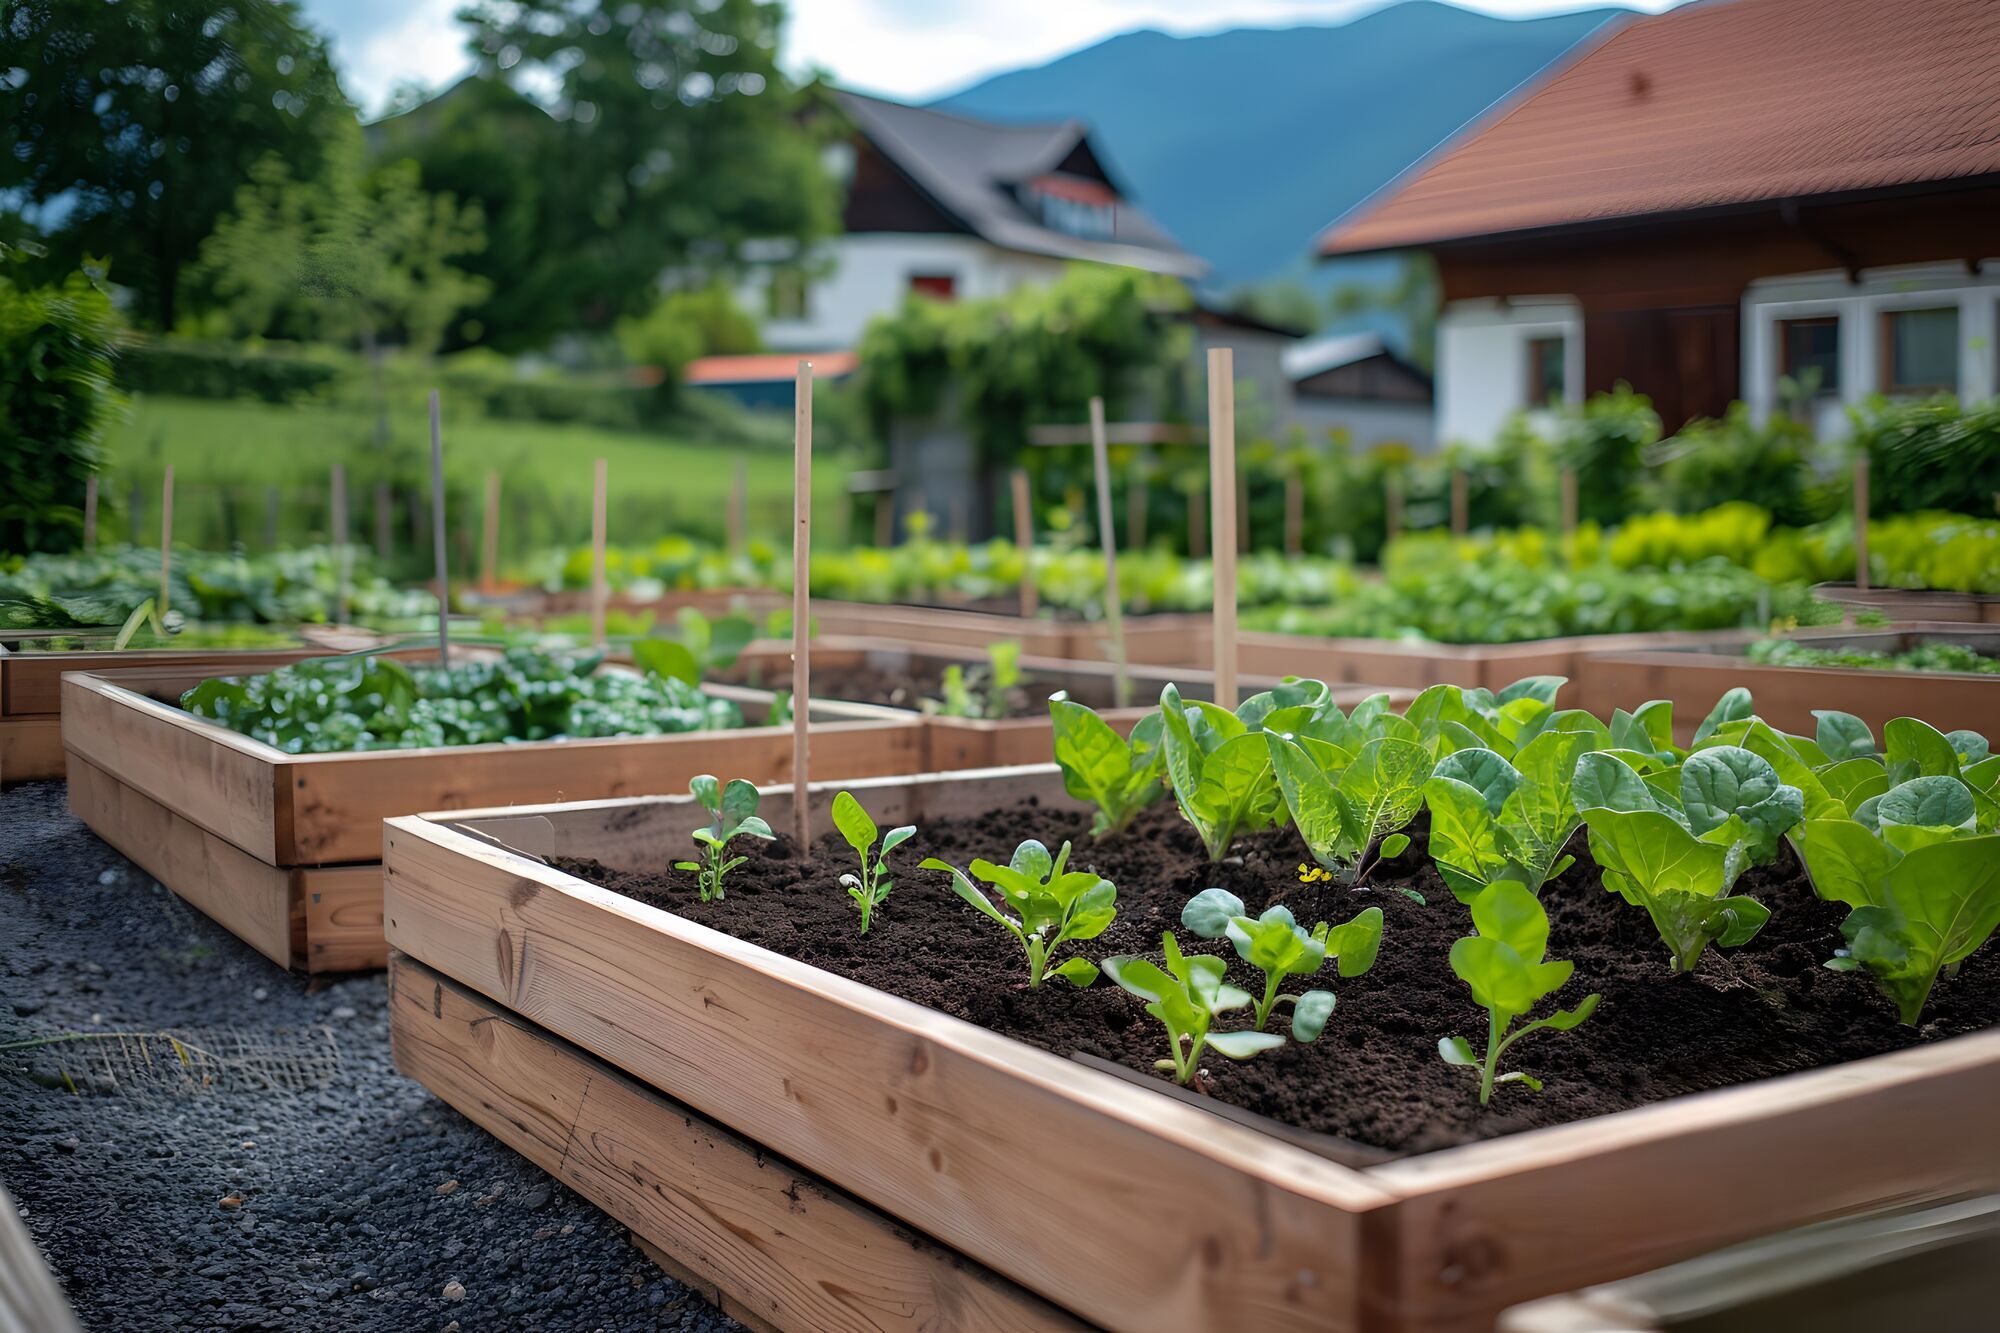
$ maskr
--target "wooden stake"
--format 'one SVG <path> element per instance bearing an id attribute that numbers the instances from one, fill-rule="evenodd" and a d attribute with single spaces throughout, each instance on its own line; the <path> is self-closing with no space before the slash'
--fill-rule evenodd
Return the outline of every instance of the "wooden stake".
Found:
<path id="1" fill-rule="evenodd" d="M 1237 707 L 1236 626 L 1238 533 L 1236 504 L 1237 484 L 1234 424 L 1233 349 L 1211 348 L 1208 353 L 1210 468 L 1214 540 L 1214 596 L 1213 659 L 1216 704 L 1232 711 Z"/>
<path id="2" fill-rule="evenodd" d="M 795 455 L 793 536 L 793 729 L 794 837 L 801 859 L 810 858 L 811 838 L 809 786 L 810 602 L 810 541 L 812 489 L 812 366 L 808 360 L 798 361 L 795 394 Z"/>
<path id="3" fill-rule="evenodd" d="M 499 582 L 498 573 L 502 486 L 498 471 L 489 471 L 485 478 L 484 510 L 482 521 L 481 565 L 480 587 L 483 592 L 491 594 L 497 591 Z"/>
<path id="4" fill-rule="evenodd" d="M 1092 396 L 1089 404 L 1095 483 L 1097 491 L 1097 516 L 1104 559 L 1106 616 L 1111 634 L 1115 706 L 1122 709 L 1130 706 L 1131 690 L 1122 620 L 1122 592 L 1118 576 L 1116 535 L 1112 520 L 1112 505 L 1107 433 L 1103 398 Z"/>
<path id="5" fill-rule="evenodd" d="M 1143 550 L 1146 544 L 1149 501 L 1148 486 L 1142 464 L 1136 459 L 1127 476 L 1127 527 L 1126 542 L 1128 549 Z"/>
<path id="6" fill-rule="evenodd" d="M 94 474 L 87 478 L 83 520 L 83 545 L 86 550 L 94 550 L 96 544 L 98 500 L 99 489 L 97 476 Z"/>
<path id="7" fill-rule="evenodd" d="M 441 667 L 449 667 L 449 583 L 446 526 L 446 505 L 442 459 L 440 395 L 434 388 L 429 394 L 432 488 L 432 530 L 439 619 L 439 650 Z"/>
<path id="8" fill-rule="evenodd" d="M 1384 477 L 1385 501 L 1385 527 L 1384 548 L 1399 538 L 1402 526 L 1403 497 L 1400 477 L 1392 472 Z"/>
<path id="9" fill-rule="evenodd" d="M 345 624 L 349 614 L 352 556 L 352 548 L 350 543 L 345 470 L 343 464 L 335 463 L 331 469 L 330 485 L 331 503 L 330 534 L 333 543 L 336 567 L 336 598 L 334 619 L 336 624 Z"/>
<path id="10" fill-rule="evenodd" d="M 1207 526 L 1208 500 L 1208 487 L 1198 485 L 1188 495 L 1189 554 L 1191 559 L 1202 559 L 1207 557 L 1209 544 Z"/>
<path id="11" fill-rule="evenodd" d="M 1029 477 L 1026 468 L 1014 468 L 1011 477 L 1015 526 L 1015 542 L 1024 562 L 1019 591 L 1019 614 L 1024 618 L 1034 618 L 1038 613 L 1038 592 L 1033 564 L 1033 552 L 1035 539 Z"/>
<path id="12" fill-rule="evenodd" d="M 740 451 L 735 458 L 734 473 L 730 505 L 727 516 L 727 542 L 730 553 L 741 553 L 746 546 L 747 512 L 747 459 Z"/>
<path id="13" fill-rule="evenodd" d="M 1450 474 L 1450 532 L 1456 538 L 1464 538 L 1469 530 L 1468 476 L 1462 467 L 1453 467 Z"/>
<path id="14" fill-rule="evenodd" d="M 1854 508 L 1856 567 L 1855 580 L 1857 591 L 1865 593 L 1870 589 L 1868 530 L 1870 504 L 1869 487 L 1869 457 L 1865 452 L 1856 457 L 1854 469 Z"/>
<path id="15" fill-rule="evenodd" d="M 160 572 L 157 608 L 159 615 L 163 620 L 170 608 L 170 591 L 169 580 L 174 488 L 174 466 L 168 463 L 164 472 L 162 487 L 162 504 L 160 534 Z"/>
<path id="16" fill-rule="evenodd" d="M 1560 472 L 1561 531 L 1566 538 L 1574 537 L 1578 526 L 1578 486 L 1576 473 L 1573 468 L 1564 467 Z"/>
<path id="17" fill-rule="evenodd" d="M 876 493 L 874 508 L 874 542 L 877 547 L 885 548 L 892 544 L 893 534 L 894 495 L 893 491 L 886 490 Z"/>
<path id="18" fill-rule="evenodd" d="M 608 517 L 608 460 L 601 457 L 595 461 L 592 504 L 591 629 L 593 645 L 601 647 L 606 643 L 606 618 L 608 599 L 608 582 L 606 570 L 606 548 Z"/>
<path id="19" fill-rule="evenodd" d="M 1304 496 L 1302 479 L 1295 473 L 1288 473 L 1284 479 L 1285 516 L 1284 521 L 1284 548 L 1287 556 L 1296 557 L 1302 554 L 1303 538 L 1303 518 Z"/>

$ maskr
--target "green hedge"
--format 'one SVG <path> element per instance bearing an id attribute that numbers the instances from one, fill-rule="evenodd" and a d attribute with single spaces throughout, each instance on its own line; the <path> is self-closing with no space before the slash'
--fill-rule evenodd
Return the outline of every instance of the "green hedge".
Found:
<path id="1" fill-rule="evenodd" d="M 200 398 L 227 399 L 246 397 L 277 404 L 291 403 L 331 390 L 349 371 L 336 359 L 323 356 L 308 357 L 223 346 L 159 340 L 128 345 L 120 359 L 117 378 L 126 390 Z"/>

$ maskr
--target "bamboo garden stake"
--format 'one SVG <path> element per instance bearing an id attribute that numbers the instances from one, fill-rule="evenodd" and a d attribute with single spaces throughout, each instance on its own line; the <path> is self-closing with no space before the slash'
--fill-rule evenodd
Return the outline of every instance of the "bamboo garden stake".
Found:
<path id="1" fill-rule="evenodd" d="M 331 505 L 330 538 L 334 546 L 336 578 L 335 624 L 345 624 L 349 613 L 352 549 L 350 542 L 346 482 L 344 465 L 335 462 L 331 467 L 330 485 Z"/>
<path id="2" fill-rule="evenodd" d="M 1208 353 L 1208 388 L 1214 594 L 1213 653 L 1216 704 L 1232 711 L 1237 707 L 1236 634 L 1237 575 L 1236 478 L 1234 422 L 1233 351 L 1228 348 L 1211 348 Z"/>
<path id="3" fill-rule="evenodd" d="M 432 489 L 432 530 L 438 605 L 440 666 L 449 668 L 449 580 L 445 513 L 446 507 L 442 459 L 440 395 L 434 388 L 429 395 Z"/>
<path id="4" fill-rule="evenodd" d="M 1854 472 L 1854 508 L 1856 567 L 1855 580 L 1857 591 L 1865 593 L 1870 589 L 1870 575 L 1868 541 L 1868 520 L 1870 507 L 1869 484 L 1869 458 L 1865 452 L 1856 457 Z"/>
<path id="5" fill-rule="evenodd" d="M 162 622 L 170 608 L 169 583 L 171 540 L 173 511 L 174 467 L 170 463 L 165 467 L 162 486 L 162 502 L 160 536 L 160 571 L 157 609 Z"/>
<path id="6" fill-rule="evenodd" d="M 1034 618 L 1038 613 L 1038 592 L 1033 564 L 1034 531 L 1029 478 L 1026 468 L 1013 468 L 1011 481 L 1015 522 L 1015 541 L 1023 562 L 1019 591 L 1019 615 L 1024 618 Z"/>
<path id="7" fill-rule="evenodd" d="M 606 558 L 608 491 L 608 460 L 601 457 L 595 460 L 592 503 L 591 628 L 593 646 L 601 647 L 605 644 L 608 589 Z"/>
<path id="8" fill-rule="evenodd" d="M 1560 473 L 1561 531 L 1565 538 L 1575 537 L 1578 526 L 1578 481 L 1574 469 L 1565 466 Z"/>
<path id="9" fill-rule="evenodd" d="M 1122 592 L 1118 576 L 1116 535 L 1112 520 L 1112 501 L 1104 400 L 1094 395 L 1089 402 L 1090 425 L 1095 483 L 1097 492 L 1097 517 L 1105 569 L 1105 610 L 1112 643 L 1115 706 L 1122 709 L 1130 706 L 1130 683 L 1122 621 Z"/>
<path id="10" fill-rule="evenodd" d="M 795 392 L 795 459 L 793 537 L 793 683 L 792 706 L 793 746 L 794 838 L 802 858 L 810 857 L 809 762 L 808 726 L 810 618 L 810 546 L 812 457 L 812 364 L 806 360 L 798 361 Z"/>
<path id="11" fill-rule="evenodd" d="M 480 584 L 482 591 L 491 594 L 498 589 L 499 538 L 502 488 L 500 474 L 496 471 L 488 471 L 485 480 L 484 511 L 482 520 L 481 575 Z"/>
<path id="12" fill-rule="evenodd" d="M 98 480 L 95 473 L 86 479 L 85 503 L 83 517 L 83 543 L 86 550 L 94 550 L 96 542 L 98 499 Z"/>

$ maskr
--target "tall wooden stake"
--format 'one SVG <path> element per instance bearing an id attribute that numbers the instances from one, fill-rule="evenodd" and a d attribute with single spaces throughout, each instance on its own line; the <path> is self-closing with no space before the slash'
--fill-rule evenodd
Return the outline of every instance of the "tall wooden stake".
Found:
<path id="1" fill-rule="evenodd" d="M 1578 526 L 1578 480 L 1573 468 L 1564 467 L 1560 472 L 1561 531 L 1566 538 L 1574 537 Z"/>
<path id="2" fill-rule="evenodd" d="M 793 736 L 794 836 L 801 858 L 809 858 L 811 845 L 809 785 L 810 613 L 810 552 L 812 483 L 812 366 L 808 360 L 798 361 L 795 394 L 795 454 L 793 540 Z"/>
<path id="3" fill-rule="evenodd" d="M 1034 528 L 1029 477 L 1026 468 L 1013 468 L 1011 480 L 1015 526 L 1015 542 L 1024 562 L 1019 591 L 1019 614 L 1024 618 L 1034 618 L 1038 613 L 1038 593 L 1033 562 Z"/>
<path id="4" fill-rule="evenodd" d="M 499 581 L 498 574 L 502 487 L 500 474 L 496 471 L 489 471 L 485 478 L 484 508 L 482 520 L 481 567 L 480 588 L 489 595 L 497 590 Z"/>
<path id="5" fill-rule="evenodd" d="M 603 646 L 606 641 L 606 618 L 608 598 L 608 582 L 606 570 L 606 549 L 608 514 L 608 460 L 601 457 L 595 460 L 592 503 L 591 628 L 593 646 Z"/>
<path id="6" fill-rule="evenodd" d="M 727 542 L 730 553 L 740 553 L 746 546 L 747 512 L 747 459 L 740 451 L 735 458 L 733 480 L 730 505 L 727 516 Z"/>
<path id="7" fill-rule="evenodd" d="M 1214 559 L 1214 585 L 1213 658 L 1216 704 L 1232 711 L 1237 707 L 1236 635 L 1237 587 L 1237 483 L 1234 426 L 1233 351 L 1228 348 L 1211 348 L 1208 353 L 1210 477 Z"/>
<path id="8" fill-rule="evenodd" d="M 344 465 L 335 462 L 331 467 L 330 486 L 331 503 L 330 538 L 333 544 L 336 570 L 335 624 L 345 624 L 348 619 L 352 560 L 352 547 L 349 540 L 349 524 L 346 481 Z"/>
<path id="9" fill-rule="evenodd" d="M 1401 534 L 1403 499 L 1400 477 L 1392 473 L 1384 478 L 1385 502 L 1385 527 L 1384 548 L 1396 541 Z"/>
<path id="10" fill-rule="evenodd" d="M 440 398 L 438 390 L 432 389 L 429 395 L 432 489 L 432 531 L 438 602 L 440 666 L 449 667 L 449 584 L 446 521 L 446 505 L 442 459 Z"/>
<path id="11" fill-rule="evenodd" d="M 1209 496 L 1207 486 L 1197 486 L 1188 494 L 1189 554 L 1192 559 L 1205 559 L 1209 552 L 1208 526 L 1207 519 Z"/>
<path id="12" fill-rule="evenodd" d="M 1870 587 L 1868 528 L 1870 506 L 1869 485 L 1869 458 L 1865 452 L 1856 457 L 1854 472 L 1854 510 L 1856 567 L 1855 580 L 1857 591 L 1866 593 Z"/>
<path id="13" fill-rule="evenodd" d="M 1093 396 L 1089 402 L 1090 423 L 1097 502 L 1097 516 L 1105 568 L 1105 608 L 1112 641 L 1115 706 L 1122 709 L 1130 706 L 1130 683 L 1122 621 L 1122 592 L 1118 575 L 1116 537 L 1112 519 L 1112 505 L 1107 433 L 1103 398 Z"/>
<path id="14" fill-rule="evenodd" d="M 1302 554 L 1304 491 L 1302 479 L 1295 473 L 1288 473 L 1284 479 L 1284 550 L 1289 557 L 1297 557 Z"/>
<path id="15" fill-rule="evenodd" d="M 160 570 L 157 609 L 162 620 L 170 609 L 170 572 L 174 487 L 174 467 L 169 463 L 165 468 L 162 486 L 162 502 L 160 536 Z"/>
<path id="16" fill-rule="evenodd" d="M 893 540 L 894 492 L 886 490 L 876 494 L 874 505 L 874 542 L 877 547 L 885 548 L 891 545 Z"/>
<path id="17" fill-rule="evenodd" d="M 96 544 L 98 500 L 99 489 L 97 476 L 93 474 L 87 478 L 83 519 L 83 545 L 86 550 L 94 550 Z"/>
<path id="18" fill-rule="evenodd" d="M 1466 536 L 1469 530 L 1468 480 L 1464 468 L 1454 466 L 1450 473 L 1450 530 L 1453 537 L 1460 538 Z"/>

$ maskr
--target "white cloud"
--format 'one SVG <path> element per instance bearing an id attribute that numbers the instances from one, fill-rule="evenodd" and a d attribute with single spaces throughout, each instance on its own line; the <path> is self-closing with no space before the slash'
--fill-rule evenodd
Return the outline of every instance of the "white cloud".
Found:
<path id="1" fill-rule="evenodd" d="M 361 5 L 350 9 L 342 0 L 316 0 L 312 17 L 334 35 L 338 66 L 345 91 L 368 115 L 378 113 L 398 86 L 415 82 L 434 89 L 451 83 L 471 66 L 465 50 L 466 30 L 454 17 L 464 0 L 405 0 L 377 21 Z"/>

